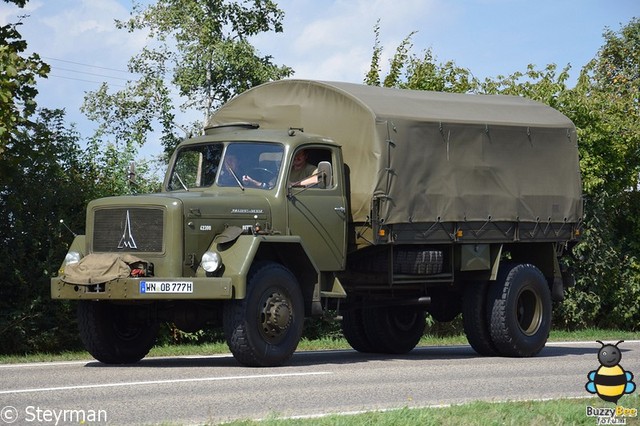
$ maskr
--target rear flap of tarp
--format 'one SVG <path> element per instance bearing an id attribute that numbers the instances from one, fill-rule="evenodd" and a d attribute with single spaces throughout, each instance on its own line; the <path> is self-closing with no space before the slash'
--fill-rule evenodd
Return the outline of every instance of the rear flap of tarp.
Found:
<path id="1" fill-rule="evenodd" d="M 380 217 L 387 223 L 467 221 L 578 222 L 582 216 L 582 199 L 575 126 L 566 116 L 546 105 L 516 96 L 456 94 L 384 88 L 356 84 L 302 80 L 282 80 L 255 87 L 233 98 L 212 116 L 209 126 L 241 121 L 255 122 L 268 129 L 303 128 L 307 132 L 329 137 L 342 146 L 344 160 L 350 171 L 351 211 L 354 222 L 365 222 L 369 219 L 373 197 L 380 197 Z"/>

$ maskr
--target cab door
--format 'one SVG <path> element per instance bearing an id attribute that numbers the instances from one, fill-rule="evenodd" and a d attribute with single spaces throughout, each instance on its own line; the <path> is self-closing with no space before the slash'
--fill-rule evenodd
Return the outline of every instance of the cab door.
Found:
<path id="1" fill-rule="evenodd" d="M 289 234 L 301 236 L 305 248 L 312 257 L 319 269 L 323 271 L 334 271 L 344 269 L 346 253 L 346 234 L 348 211 L 341 156 L 338 148 L 324 148 L 306 147 L 305 150 L 308 154 L 308 162 L 317 168 L 319 161 L 330 161 L 332 171 L 331 182 L 324 189 L 321 185 L 293 186 L 288 189 L 288 196 Z M 287 174 L 287 180 L 291 173 L 290 169 Z"/>

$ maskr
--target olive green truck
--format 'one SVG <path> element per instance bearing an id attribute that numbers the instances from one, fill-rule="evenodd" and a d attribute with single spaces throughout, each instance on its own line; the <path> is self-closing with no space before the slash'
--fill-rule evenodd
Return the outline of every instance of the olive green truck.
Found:
<path id="1" fill-rule="evenodd" d="M 154 345 L 160 322 L 169 322 L 187 333 L 221 325 L 231 352 L 240 363 L 250 366 L 274 366 L 284 364 L 297 348 L 305 318 L 332 314 L 341 320 L 344 335 L 353 348 L 361 352 L 399 354 L 413 350 L 424 332 L 427 312 L 435 321 L 451 321 L 461 313 L 468 342 L 479 354 L 524 357 L 536 355 L 546 344 L 552 316 L 552 300 L 560 300 L 573 278 L 563 259 L 578 241 L 582 228 L 582 198 L 575 127 L 568 118 L 548 106 L 519 97 L 454 94 L 393 89 L 332 82 L 285 80 L 257 86 L 230 100 L 211 118 L 203 135 L 183 141 L 172 156 L 160 194 L 110 197 L 92 201 L 87 208 L 85 235 L 76 236 L 50 290 L 54 299 L 78 299 L 79 330 L 87 351 L 103 363 L 128 363 L 140 361 Z M 305 181 L 290 178 L 300 157 L 313 170 Z"/>

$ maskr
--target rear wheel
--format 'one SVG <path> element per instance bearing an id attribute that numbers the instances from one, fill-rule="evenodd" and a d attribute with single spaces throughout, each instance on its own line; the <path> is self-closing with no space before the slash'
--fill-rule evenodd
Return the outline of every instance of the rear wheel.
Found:
<path id="1" fill-rule="evenodd" d="M 546 279 L 538 268 L 530 264 L 506 264 L 501 267 L 498 278 L 492 285 L 489 292 L 488 306 L 490 317 L 490 331 L 493 343 L 500 354 L 505 356 L 526 357 L 535 355 L 543 349 L 546 343 L 551 325 L 552 309 L 550 290 Z"/>
<path id="2" fill-rule="evenodd" d="M 468 341 L 471 346 L 478 354 L 486 356 L 492 356 L 498 354 L 492 342 L 491 334 L 489 328 L 489 316 L 487 310 L 487 295 L 489 283 L 485 281 L 473 281 L 465 284 L 463 299 L 463 324 L 465 333 Z"/>
<path id="3" fill-rule="evenodd" d="M 368 338 L 365 329 L 364 322 L 363 309 L 354 307 L 345 310 L 342 314 L 343 319 L 341 324 L 343 335 L 352 348 L 357 351 L 366 353 L 375 352 L 374 348 Z"/>
<path id="4" fill-rule="evenodd" d="M 223 328 L 228 345 L 235 358 L 242 364 L 248 366 L 277 366 L 283 364 L 291 357 L 298 345 L 302 332 L 304 317 L 303 297 L 296 279 L 290 271 L 281 265 L 273 262 L 266 262 L 255 265 L 251 268 L 247 285 L 247 294 L 244 299 L 228 301 L 224 308 Z"/>
<path id="5" fill-rule="evenodd" d="M 396 354 L 403 354 L 409 352 L 416 346 L 423 334 L 426 326 L 425 312 L 421 309 L 405 306 L 394 306 L 390 307 L 384 307 L 368 308 L 363 310 L 365 331 L 371 346 L 373 352 Z"/>
<path id="6" fill-rule="evenodd" d="M 118 305 L 107 302 L 100 302 L 83 300 L 78 302 L 77 313 L 80 336 L 88 352 L 97 360 L 109 364 L 120 364 L 135 363 L 146 356 L 155 343 L 159 327 L 158 321 L 146 321 L 138 317 L 136 310 L 143 308 L 124 305 Z"/>

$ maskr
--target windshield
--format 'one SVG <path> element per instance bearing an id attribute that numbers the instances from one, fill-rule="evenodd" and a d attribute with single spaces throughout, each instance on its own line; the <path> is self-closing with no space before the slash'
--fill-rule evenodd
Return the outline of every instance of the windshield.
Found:
<path id="1" fill-rule="evenodd" d="M 179 150 L 173 168 L 168 184 L 168 190 L 187 190 L 212 186 L 217 179 L 217 185 L 225 187 L 233 186 L 243 188 L 247 187 L 252 188 L 269 189 L 273 188 L 280 169 L 283 155 L 283 147 L 280 145 L 264 143 L 234 142 L 227 145 L 220 143 L 205 144 L 185 147 Z"/>

